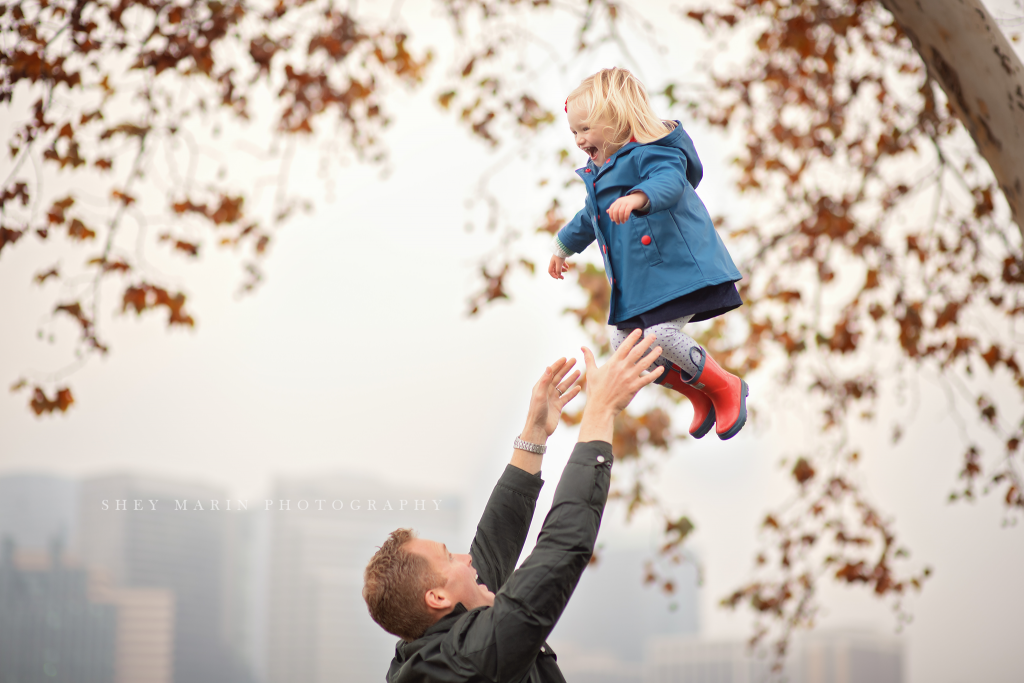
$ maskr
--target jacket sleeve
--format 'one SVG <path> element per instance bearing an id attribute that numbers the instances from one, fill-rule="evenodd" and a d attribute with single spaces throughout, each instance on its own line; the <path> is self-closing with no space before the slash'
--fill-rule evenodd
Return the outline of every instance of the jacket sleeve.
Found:
<path id="1" fill-rule="evenodd" d="M 557 234 L 556 240 L 568 253 L 582 253 L 596 238 L 586 207 L 580 210 Z"/>
<path id="2" fill-rule="evenodd" d="M 509 464 L 493 490 L 479 522 L 469 553 L 479 576 L 491 591 L 496 593 L 505 583 L 514 570 L 526 540 L 536 506 L 536 501 L 543 483 L 541 478 Z"/>
<path id="3" fill-rule="evenodd" d="M 654 145 L 648 145 L 643 148 L 637 156 L 638 173 L 642 181 L 631 189 L 630 193 L 640 191 L 644 192 L 650 200 L 650 212 L 655 212 L 670 208 L 676 205 L 682 197 L 687 183 L 687 158 L 679 149 Z"/>
<path id="4" fill-rule="evenodd" d="M 606 442 L 577 443 L 557 487 L 552 505 L 541 529 L 535 549 L 496 595 L 492 608 L 472 611 L 453 641 L 459 643 L 457 658 L 474 669 L 484 678 L 494 681 L 515 681 L 520 679 L 538 656 L 541 647 L 562 613 L 592 555 L 608 493 L 612 460 L 611 445 Z"/>

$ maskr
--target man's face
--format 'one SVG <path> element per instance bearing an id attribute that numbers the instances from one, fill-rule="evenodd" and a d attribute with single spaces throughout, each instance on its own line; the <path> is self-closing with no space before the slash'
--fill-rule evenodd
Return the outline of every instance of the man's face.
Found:
<path id="1" fill-rule="evenodd" d="M 469 610 L 484 606 L 493 606 L 495 596 L 485 585 L 477 583 L 477 571 L 473 568 L 470 554 L 451 554 L 445 545 L 431 540 L 415 538 L 409 541 L 406 547 L 410 551 L 426 558 L 435 572 L 446 578 L 445 586 L 437 588 L 434 592 L 447 598 L 453 608 L 456 603 L 461 603 Z"/>

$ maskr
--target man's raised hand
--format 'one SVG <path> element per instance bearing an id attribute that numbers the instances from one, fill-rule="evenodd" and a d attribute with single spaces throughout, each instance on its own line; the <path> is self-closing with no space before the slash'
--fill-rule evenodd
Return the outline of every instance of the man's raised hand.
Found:
<path id="1" fill-rule="evenodd" d="M 579 442 L 600 440 L 612 442 L 614 418 L 628 405 L 639 390 L 657 379 L 665 371 L 660 365 L 647 375 L 643 374 L 661 354 L 661 347 L 656 347 L 645 355 L 655 342 L 654 334 L 641 339 L 642 330 L 637 329 L 632 332 L 604 365 L 598 367 L 591 351 L 587 347 L 582 348 L 586 367 L 588 397 L 581 425 Z"/>
<path id="2" fill-rule="evenodd" d="M 576 383 L 581 373 L 577 370 L 566 376 L 576 363 L 575 359 L 560 358 L 551 365 L 547 367 L 533 389 L 527 419 L 522 438 L 535 443 L 540 443 L 553 433 L 558 425 L 561 412 L 565 405 L 580 392 L 580 386 Z M 527 437 L 527 433 L 540 440 L 533 440 Z"/>
<path id="3" fill-rule="evenodd" d="M 525 426 L 520 435 L 521 439 L 531 444 L 544 445 L 558 425 L 562 408 L 580 392 L 580 387 L 577 383 L 581 373 L 575 370 L 570 376 L 566 376 L 575 364 L 575 359 L 561 358 L 546 368 L 531 392 L 531 399 Z M 513 452 L 511 464 L 532 474 L 540 472 L 543 457 L 539 454 L 516 448 Z"/>

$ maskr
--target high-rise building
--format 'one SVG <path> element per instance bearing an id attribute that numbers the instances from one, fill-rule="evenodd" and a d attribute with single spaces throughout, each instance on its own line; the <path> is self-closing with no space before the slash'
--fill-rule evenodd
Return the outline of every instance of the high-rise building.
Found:
<path id="1" fill-rule="evenodd" d="M 361 595 L 363 570 L 370 558 L 391 531 L 402 526 L 416 529 L 421 536 L 442 541 L 453 547 L 463 547 L 468 539 L 459 538 L 460 504 L 453 496 L 390 486 L 349 477 L 282 479 L 275 483 L 270 501 L 270 585 L 267 672 L 268 683 L 338 683 L 379 682 L 385 675 L 397 641 L 371 620 Z"/>
<path id="2" fill-rule="evenodd" d="M 163 589 L 173 594 L 173 680 L 177 683 L 248 683 L 253 678 L 230 643 L 229 609 L 232 603 L 229 588 L 233 581 L 229 517 L 234 511 L 223 490 L 200 484 L 129 475 L 88 478 L 82 482 L 79 500 L 79 546 L 85 565 L 107 577 L 111 586 L 121 589 Z M 157 597 L 134 593 L 134 597 L 124 597 L 126 610 L 142 620 L 143 604 L 149 605 L 152 620 L 159 621 Z"/>
<path id="3" fill-rule="evenodd" d="M 791 683 L 903 683 L 903 642 L 894 636 L 854 630 L 822 630 L 794 636 L 784 668 L 785 679 Z M 644 683 L 767 683 L 773 679 L 771 672 L 772 662 L 765 654 L 752 654 L 745 641 L 714 641 L 691 637 L 670 636 L 653 639 L 647 647 Z"/>
<path id="4" fill-rule="evenodd" d="M 741 641 L 718 641 L 701 639 L 694 636 L 682 637 L 662 637 L 651 639 L 648 645 L 645 661 L 644 683 L 768 683 L 771 679 L 771 663 L 763 658 L 758 658 L 748 651 L 747 644 Z"/>
<path id="5" fill-rule="evenodd" d="M 35 609 L 86 614 L 114 614 L 112 683 L 172 683 L 173 625 L 174 595 L 166 589 L 125 589 L 107 586 L 102 576 L 84 569 L 73 553 L 65 554 L 62 549 L 77 543 L 79 481 L 43 474 L 15 474 L 0 477 L 0 534 L 17 553 L 11 553 L 14 567 L 23 574 L 16 584 L 32 592 L 35 601 L 17 611 L 4 611 L 5 628 L 17 630 L 19 637 L 5 639 L 8 644 L 18 643 L 17 655 L 27 662 L 41 649 L 53 652 L 52 633 L 37 628 Z M 91 680 L 95 661 L 104 661 L 111 643 L 104 636 L 105 623 L 93 623 L 88 627 L 96 632 L 89 636 L 75 636 L 77 642 L 70 655 L 55 654 L 63 676 L 73 680 Z M 85 598 L 80 593 L 81 586 L 87 586 Z M 58 639 L 62 647 L 66 647 L 67 639 Z M 1 658 L 8 666 L 13 659 Z"/>
<path id="6" fill-rule="evenodd" d="M 0 476 L 0 539 L 10 538 L 19 550 L 46 551 L 57 540 L 66 549 L 74 547 L 79 487 L 77 480 L 45 474 L 24 473 Z"/>
<path id="7" fill-rule="evenodd" d="M 44 554 L 16 556 L 14 542 L 9 538 L 4 542 L 0 564 L 0 683 L 116 683 L 116 661 L 117 609 L 90 596 L 89 576 L 85 570 L 65 564 L 60 543 L 55 543 L 49 558 Z"/>
<path id="8" fill-rule="evenodd" d="M 566 678 L 585 680 L 595 683 L 640 683 L 643 675 L 644 647 L 654 637 L 674 634 L 695 634 L 698 629 L 698 576 L 695 564 L 683 564 L 675 568 L 675 591 L 670 595 L 644 583 L 646 562 L 651 558 L 651 552 L 640 549 L 608 549 L 598 552 L 598 562 L 586 569 L 564 613 L 549 638 Z"/>
<path id="9" fill-rule="evenodd" d="M 114 683 L 173 683 L 174 631 L 174 595 L 169 589 L 155 588 L 115 588 L 105 585 L 102 578 L 93 578 L 90 598 L 102 604 L 112 605 L 116 609 L 117 621 L 115 640 L 115 672 Z"/>
<path id="10" fill-rule="evenodd" d="M 225 639 L 229 648 L 238 655 L 246 668 L 258 680 L 265 680 L 267 653 L 267 608 L 269 589 L 269 539 L 270 517 L 255 500 L 250 502 L 249 509 L 233 511 L 226 517 L 227 529 L 225 548 Z"/>
<path id="11" fill-rule="evenodd" d="M 799 677 L 800 683 L 903 683 L 903 642 L 895 636 L 857 630 L 822 630 L 805 634 L 797 640 L 792 659 L 793 675 Z"/>

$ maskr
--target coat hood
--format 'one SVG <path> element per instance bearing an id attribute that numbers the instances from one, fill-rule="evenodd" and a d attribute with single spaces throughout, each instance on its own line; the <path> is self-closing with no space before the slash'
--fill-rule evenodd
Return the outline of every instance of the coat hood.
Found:
<path id="1" fill-rule="evenodd" d="M 671 147 L 680 150 L 686 159 L 686 177 L 692 188 L 696 189 L 702 179 L 703 173 L 702 165 L 691 138 L 683 128 L 680 121 L 675 120 L 676 127 L 665 136 L 657 140 L 647 143 L 629 142 L 613 155 L 612 159 L 619 157 L 645 145 Z M 592 161 L 588 161 L 587 166 L 592 168 L 594 172 L 599 172 L 603 169 L 595 165 Z"/>
<path id="2" fill-rule="evenodd" d="M 425 683 L 428 679 L 424 677 L 424 670 L 430 670 L 430 665 L 424 666 L 426 662 L 439 654 L 441 642 L 444 636 L 468 610 L 459 602 L 453 610 L 427 629 L 421 637 L 411 642 L 400 641 L 396 644 L 395 655 L 387 676 L 388 683 Z"/>
<path id="3" fill-rule="evenodd" d="M 703 173 L 703 168 L 691 138 L 682 127 L 681 122 L 677 120 L 675 128 L 664 137 L 646 144 L 672 147 L 680 150 L 684 155 L 687 161 L 686 168 L 686 176 L 692 188 L 696 189 L 702 179 Z"/>

